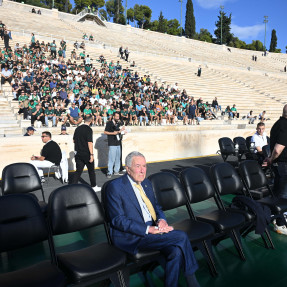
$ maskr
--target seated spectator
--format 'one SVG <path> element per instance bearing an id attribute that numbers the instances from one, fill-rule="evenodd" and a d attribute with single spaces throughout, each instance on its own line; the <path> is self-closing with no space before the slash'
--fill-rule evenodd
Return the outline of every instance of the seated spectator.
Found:
<path id="1" fill-rule="evenodd" d="M 266 111 L 264 110 L 263 112 L 259 114 L 259 119 L 261 122 L 265 122 L 267 119 L 266 115 Z"/>
<path id="2" fill-rule="evenodd" d="M 129 123 L 130 121 L 130 125 L 137 125 L 138 123 L 137 115 L 135 109 L 132 107 L 130 110 L 129 114 L 130 118 Z"/>
<path id="3" fill-rule="evenodd" d="M 6 65 L 4 69 L 2 69 L 1 76 L 1 85 L 4 85 L 6 81 L 11 85 L 12 77 L 12 73 L 10 69 L 8 69 L 8 65 L 7 67 Z"/>
<path id="4" fill-rule="evenodd" d="M 138 116 L 139 114 L 140 126 L 142 126 L 142 122 L 144 118 L 145 121 L 145 125 L 148 126 L 149 124 L 148 114 L 145 107 L 143 106 L 141 110 L 140 109 Z"/>
<path id="5" fill-rule="evenodd" d="M 267 136 L 265 132 L 265 124 L 262 122 L 257 123 L 256 132 L 253 136 L 252 135 L 251 142 L 254 142 L 255 146 L 254 153 L 257 154 L 258 160 L 260 163 L 261 164 L 262 164 L 265 158 L 263 154 L 262 147 L 266 145 L 268 145 Z"/>
<path id="6" fill-rule="evenodd" d="M 247 115 L 248 123 L 250 124 L 254 124 L 254 123 L 256 119 L 258 117 L 253 115 L 253 111 L 251 110 Z"/>
<path id="7" fill-rule="evenodd" d="M 77 41 L 72 45 L 77 49 L 79 48 L 79 43 Z"/>
<path id="8" fill-rule="evenodd" d="M 80 45 L 81 50 L 82 49 L 85 49 L 85 43 L 82 41 Z"/>
<path id="9" fill-rule="evenodd" d="M 221 111 L 221 107 L 218 103 L 217 98 L 216 96 L 212 102 L 212 105 L 211 105 L 214 111 L 215 110 L 217 114 L 218 110 Z"/>
<path id="10" fill-rule="evenodd" d="M 38 9 L 37 14 L 40 15 L 41 15 L 41 11 L 42 10 Z"/>
<path id="11" fill-rule="evenodd" d="M 56 116 L 54 110 L 51 105 L 49 105 L 47 110 L 46 108 L 44 112 L 45 116 L 45 124 L 47 128 L 48 126 L 48 121 L 51 120 L 52 120 L 52 126 L 55 127 L 56 127 Z"/>
<path id="12" fill-rule="evenodd" d="M 34 154 L 31 158 L 31 164 L 34 165 L 40 177 L 42 182 L 45 182 L 43 171 L 43 168 L 48 168 L 52 166 L 53 165 L 59 165 L 61 161 L 62 157 L 61 149 L 60 148 L 58 144 L 52 140 L 51 139 L 52 136 L 50 132 L 46 131 L 44 132 L 43 132 L 41 137 L 44 144 L 43 148 L 41 151 L 41 155 L 39 156 L 34 156 Z"/>
<path id="13" fill-rule="evenodd" d="M 159 118 L 158 113 L 156 109 L 157 108 L 154 108 L 150 110 L 150 121 L 151 125 L 155 125 L 155 126 L 159 124 Z"/>
<path id="14" fill-rule="evenodd" d="M 92 34 L 89 36 L 89 41 L 94 41 L 94 38 Z"/>
<path id="15" fill-rule="evenodd" d="M 37 121 L 41 121 L 41 122 L 43 126 L 45 125 L 45 121 L 44 114 L 43 110 L 39 104 L 38 104 L 32 109 L 31 116 L 31 126 L 34 127 L 34 123 L 37 119 Z"/>
<path id="16" fill-rule="evenodd" d="M 237 111 L 235 103 L 231 109 L 232 115 L 233 113 L 232 118 L 237 118 L 235 119 L 239 118 L 239 113 Z"/>
<path id="17" fill-rule="evenodd" d="M 68 110 L 68 115 L 70 123 L 75 126 L 79 125 L 82 121 L 83 120 L 81 116 L 81 114 L 82 114 L 80 110 L 75 104 L 76 103 L 72 103 L 72 105 Z"/>
<path id="18" fill-rule="evenodd" d="M 64 125 L 66 124 L 68 118 L 66 110 L 64 109 L 59 105 L 58 104 L 55 111 L 54 111 L 56 118 L 56 127 L 58 124 L 58 122 L 61 122 L 63 126 Z"/>
<path id="19" fill-rule="evenodd" d="M 35 13 L 36 15 L 36 11 L 35 8 L 32 8 L 31 13 Z"/>

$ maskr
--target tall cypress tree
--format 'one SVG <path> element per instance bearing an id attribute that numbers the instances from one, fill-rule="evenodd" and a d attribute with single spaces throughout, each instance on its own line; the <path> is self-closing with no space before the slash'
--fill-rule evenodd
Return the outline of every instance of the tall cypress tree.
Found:
<path id="1" fill-rule="evenodd" d="M 185 34 L 187 38 L 194 38 L 195 34 L 195 28 L 196 24 L 195 21 L 193 5 L 192 0 L 187 0 L 186 9 L 185 27 Z"/>
<path id="2" fill-rule="evenodd" d="M 276 52 L 277 45 L 277 41 L 276 30 L 274 29 L 273 28 L 271 38 L 270 47 L 269 51 L 272 52 Z"/>
<path id="3" fill-rule="evenodd" d="M 166 28 L 164 16 L 163 15 L 161 10 L 160 15 L 158 19 L 158 27 L 157 31 L 163 33 L 167 32 L 166 31 Z"/>
<path id="4" fill-rule="evenodd" d="M 231 13 L 228 18 L 228 16 L 226 16 L 226 13 L 222 11 L 220 11 L 220 15 L 218 17 L 218 21 L 215 23 L 216 29 L 214 32 L 214 33 L 216 37 L 216 43 L 220 44 L 221 42 L 221 19 L 222 21 L 222 44 L 226 44 L 228 45 L 232 40 L 233 36 L 231 32 Z"/>

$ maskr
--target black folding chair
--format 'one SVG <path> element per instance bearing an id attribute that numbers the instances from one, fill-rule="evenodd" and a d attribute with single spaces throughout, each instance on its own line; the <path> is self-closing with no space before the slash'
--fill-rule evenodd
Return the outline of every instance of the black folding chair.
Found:
<path id="1" fill-rule="evenodd" d="M 203 202 L 210 199 L 214 199 L 217 206 L 218 207 L 207 213 L 201 213 L 195 217 L 201 221 L 211 224 L 215 228 L 216 236 L 216 241 L 219 242 L 223 238 L 227 236 L 231 238 L 236 248 L 241 259 L 245 261 L 245 258 L 241 244 L 240 239 L 239 229 L 244 225 L 245 220 L 244 216 L 240 214 L 236 214 L 225 210 L 224 206 L 221 203 L 218 198 L 215 190 L 209 179 L 203 170 L 195 167 L 191 167 L 182 171 L 181 176 L 181 180 L 183 183 L 188 199 L 191 204 L 194 203 Z"/>
<path id="2" fill-rule="evenodd" d="M 287 228 L 287 223 L 285 219 L 284 214 L 287 210 L 287 199 L 283 198 L 279 198 L 276 196 L 274 194 L 268 183 L 268 181 L 264 172 L 260 166 L 256 161 L 245 161 L 240 164 L 239 169 L 244 184 L 247 191 L 249 192 L 250 196 L 252 196 L 251 191 L 255 190 L 259 190 L 260 193 L 264 187 L 268 192 L 268 196 L 258 200 L 257 201 L 267 206 L 271 209 L 271 213 L 274 215 L 272 219 L 280 217 L 284 222 Z"/>
<path id="3" fill-rule="evenodd" d="M 220 163 L 213 165 L 210 169 L 211 176 L 215 186 L 220 198 L 220 195 L 226 195 L 230 194 L 237 195 L 242 195 L 246 196 L 247 195 L 244 190 L 242 182 L 238 174 L 233 166 L 228 163 Z M 235 212 L 244 215 L 245 219 L 245 225 L 241 228 L 241 232 L 244 237 L 250 232 L 254 231 L 257 217 L 255 213 L 250 210 L 245 210 L 230 208 L 225 208 L 229 211 Z M 262 239 L 266 248 L 269 248 L 268 242 L 270 243 L 270 247 L 274 249 L 274 245 L 271 238 L 268 228 L 266 227 L 264 232 L 267 238 L 267 241 L 262 233 L 261 236 Z M 240 165 L 244 164 L 244 163 L 249 161 L 243 161 Z"/>
<path id="4" fill-rule="evenodd" d="M 45 219 L 39 205 L 33 197 L 25 194 L 14 194 L 0 197 L 0 228 L 1 232 L 0 241 L 0 252 L 7 252 L 18 249 L 30 246 L 48 240 L 48 231 Z M 64 274 L 56 267 L 54 252 L 52 244 L 50 246 L 50 259 L 39 262 L 31 266 L 23 268 L 18 270 L 0 274 L 0 286 L 7 287 L 51 287 L 62 287 L 66 286 L 66 279 Z M 9 260 L 14 258 L 9 256 Z"/>
<path id="5" fill-rule="evenodd" d="M 227 137 L 223 137 L 218 140 L 219 145 L 221 154 L 224 161 L 226 161 L 228 157 L 228 156 L 232 155 L 235 156 L 235 149 L 234 144 L 231 139 Z"/>
<path id="6" fill-rule="evenodd" d="M 52 192 L 49 199 L 48 210 L 48 219 L 53 235 L 57 235 L 84 230 L 85 229 L 101 225 L 107 228 L 104 217 L 104 212 L 96 194 L 90 186 L 78 184 L 74 184 L 61 187 Z M 82 249 L 69 252 L 59 253 L 56 252 L 56 256 L 60 270 L 61 268 L 67 276 L 69 282 L 78 286 L 85 286 L 109 278 L 115 286 L 126 286 L 122 271 L 125 267 L 126 259 L 126 254 L 107 242 L 102 242 Z"/>
<path id="7" fill-rule="evenodd" d="M 26 163 L 15 163 L 7 166 L 3 169 L 2 174 L 2 180 L 1 184 L 2 190 L 2 195 L 13 194 L 25 193 L 29 193 L 37 198 L 32 192 L 40 190 L 42 195 L 43 201 L 38 202 L 41 207 L 42 211 L 45 212 L 47 205 L 45 201 L 45 197 L 44 192 L 42 185 L 41 180 L 36 169 L 32 164 Z"/>
<path id="8" fill-rule="evenodd" d="M 238 145 L 238 160 L 240 161 L 243 155 L 244 156 L 247 158 L 249 154 L 250 153 L 248 147 L 247 149 L 246 140 L 242 137 L 235 137 L 233 140 L 235 146 Z"/>
<path id="9" fill-rule="evenodd" d="M 207 262 L 212 276 L 218 275 L 217 273 L 212 253 L 211 245 L 210 243 L 211 239 L 214 235 L 214 230 L 213 226 L 207 223 L 201 222 L 197 220 L 192 211 L 188 203 L 184 190 L 182 186 L 174 174 L 167 172 L 161 172 L 149 176 L 149 180 L 151 181 L 155 195 L 160 206 L 162 207 L 163 211 L 171 210 L 182 206 L 186 207 L 189 214 L 189 218 L 183 220 L 178 222 L 172 223 L 172 225 L 175 229 L 185 231 L 187 234 L 192 246 L 198 248 L 201 252 L 205 258 Z"/>

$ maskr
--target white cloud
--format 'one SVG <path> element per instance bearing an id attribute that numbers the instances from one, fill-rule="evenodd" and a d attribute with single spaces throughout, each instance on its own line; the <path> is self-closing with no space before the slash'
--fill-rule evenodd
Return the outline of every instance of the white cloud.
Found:
<path id="1" fill-rule="evenodd" d="M 264 24 L 257 24 L 257 25 L 241 27 L 237 25 L 233 24 L 231 24 L 231 32 L 237 37 L 242 40 L 257 40 L 260 33 L 264 31 L 265 27 Z"/>
<path id="2" fill-rule="evenodd" d="M 212 8 L 218 8 L 219 10 L 221 4 L 222 5 L 223 5 L 228 2 L 234 2 L 238 0 L 197 0 L 198 4 L 203 8 L 209 9 Z"/>

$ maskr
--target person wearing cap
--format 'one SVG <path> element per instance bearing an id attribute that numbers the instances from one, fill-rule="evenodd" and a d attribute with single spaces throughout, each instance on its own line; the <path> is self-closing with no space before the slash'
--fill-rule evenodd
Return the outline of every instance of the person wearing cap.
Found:
<path id="1" fill-rule="evenodd" d="M 27 132 L 23 135 L 26 136 L 30 136 L 34 135 L 34 131 L 37 131 L 31 126 L 26 129 Z"/>
<path id="2" fill-rule="evenodd" d="M 67 131 L 67 127 L 64 125 L 61 126 L 61 131 L 60 135 L 68 135 Z"/>

